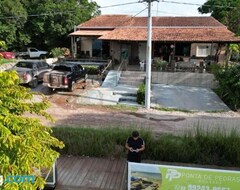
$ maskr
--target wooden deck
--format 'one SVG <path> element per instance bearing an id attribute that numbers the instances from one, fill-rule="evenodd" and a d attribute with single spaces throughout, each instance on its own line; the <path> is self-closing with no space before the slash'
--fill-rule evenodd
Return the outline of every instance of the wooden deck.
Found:
<path id="1" fill-rule="evenodd" d="M 115 160 L 103 158 L 76 157 L 74 156 L 62 156 L 58 159 L 57 166 L 58 180 L 56 190 L 126 190 L 127 186 L 127 160 L 121 160 L 117 159 Z"/>

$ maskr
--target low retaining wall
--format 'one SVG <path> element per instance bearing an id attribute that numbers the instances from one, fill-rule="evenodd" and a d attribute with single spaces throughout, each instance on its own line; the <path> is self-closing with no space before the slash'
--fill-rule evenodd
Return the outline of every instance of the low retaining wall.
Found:
<path id="1" fill-rule="evenodd" d="M 16 63 L 17 62 L 12 62 L 14 63 L 8 63 L 1 65 L 0 66 L 0 72 L 4 71 L 13 67 Z"/>
<path id="2" fill-rule="evenodd" d="M 214 75 L 209 73 L 200 73 L 182 72 L 152 72 L 152 83 L 155 84 L 169 84 L 187 86 L 197 87 L 210 88 L 214 88 L 217 86 L 217 82 L 214 79 Z"/>

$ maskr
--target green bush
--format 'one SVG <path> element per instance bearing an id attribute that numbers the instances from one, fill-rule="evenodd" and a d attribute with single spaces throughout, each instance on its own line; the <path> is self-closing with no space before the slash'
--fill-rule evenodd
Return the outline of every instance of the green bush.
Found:
<path id="1" fill-rule="evenodd" d="M 52 49 L 50 53 L 53 57 L 57 57 L 64 56 L 66 57 L 70 55 L 70 50 L 68 48 L 62 47 L 57 47 L 53 49 Z"/>
<path id="2" fill-rule="evenodd" d="M 146 148 L 143 155 L 143 159 L 171 162 L 174 162 L 200 164 L 224 166 L 235 166 L 239 167 L 240 163 L 240 138 L 239 133 L 234 130 L 230 132 L 220 131 L 207 131 L 199 128 L 193 133 L 187 133 L 184 135 L 162 134 L 158 137 L 154 137 L 151 132 L 144 130 L 139 130 L 142 138 L 145 140 Z M 62 128 L 53 128 L 53 132 L 54 136 L 63 141 L 65 145 L 65 149 L 60 150 L 61 154 L 100 157 L 114 157 L 119 158 L 126 157 L 126 154 L 124 146 L 126 140 L 132 132 L 133 128 L 103 128 L 99 129 L 87 128 Z"/>
<path id="3" fill-rule="evenodd" d="M 216 79 L 219 83 L 219 85 L 216 90 L 216 92 L 220 97 L 231 109 L 235 110 L 239 110 L 240 108 L 240 65 L 234 65 L 232 66 L 227 68 L 223 68 L 218 70 L 215 72 L 214 73 Z"/>
<path id="4" fill-rule="evenodd" d="M 156 67 L 157 70 L 166 70 L 168 63 L 167 61 L 163 60 L 162 61 L 159 57 L 155 57 L 153 60 L 153 67 Z"/>
<path id="5" fill-rule="evenodd" d="M 144 84 L 140 85 L 140 86 L 137 92 L 137 103 L 140 104 L 144 105 L 145 103 L 145 84 Z"/>
<path id="6" fill-rule="evenodd" d="M 89 75 L 95 75 L 99 74 L 99 71 L 98 66 L 84 66 L 84 67 Z"/>

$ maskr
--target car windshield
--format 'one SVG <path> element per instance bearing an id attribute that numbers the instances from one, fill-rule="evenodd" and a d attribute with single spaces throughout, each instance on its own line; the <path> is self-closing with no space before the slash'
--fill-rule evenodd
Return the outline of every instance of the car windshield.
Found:
<path id="1" fill-rule="evenodd" d="M 56 65 L 58 66 L 54 66 L 53 70 L 62 71 L 71 71 L 71 67 L 69 67 L 62 65 Z"/>
<path id="2" fill-rule="evenodd" d="M 30 68 L 34 67 L 33 66 L 33 63 L 29 62 L 18 62 L 16 65 L 16 67 Z"/>

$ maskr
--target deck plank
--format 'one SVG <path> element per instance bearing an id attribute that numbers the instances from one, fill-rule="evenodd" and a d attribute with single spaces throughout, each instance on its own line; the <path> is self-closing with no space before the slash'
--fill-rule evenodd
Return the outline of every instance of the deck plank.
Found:
<path id="1" fill-rule="evenodd" d="M 117 159 L 115 160 L 104 158 L 76 157 L 78 156 L 61 156 L 57 162 L 58 176 L 58 182 L 56 190 L 73 190 L 77 189 L 82 190 L 80 189 L 97 190 L 125 190 L 126 187 L 122 188 L 122 184 L 126 179 L 125 170 L 127 162 L 124 160 Z"/>

